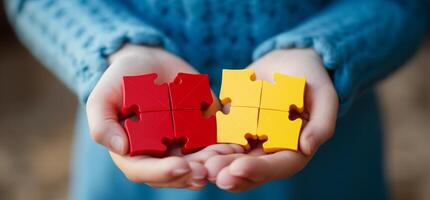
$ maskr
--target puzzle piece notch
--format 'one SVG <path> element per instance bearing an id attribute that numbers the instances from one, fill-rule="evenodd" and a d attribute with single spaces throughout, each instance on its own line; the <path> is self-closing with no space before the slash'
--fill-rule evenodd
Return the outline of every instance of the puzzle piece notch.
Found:
<path id="1" fill-rule="evenodd" d="M 209 78 L 207 74 L 196 74 L 178 73 L 178 74 L 173 82 L 169 84 L 171 102 L 171 106 L 172 110 L 205 110 L 212 104 L 213 100 L 209 82 Z"/>
<path id="2" fill-rule="evenodd" d="M 262 86 L 262 80 L 256 80 L 255 70 L 250 69 L 238 70 L 230 70 L 224 69 L 222 73 L 222 84 L 220 94 L 221 103 L 225 105 L 226 104 L 231 103 L 231 107 L 244 107 L 257 108 L 260 106 L 260 102 Z"/>
<path id="3" fill-rule="evenodd" d="M 300 132 L 302 124 L 302 120 L 299 118 L 292 121 L 289 118 L 289 112 L 282 111 L 270 110 L 261 109 L 258 122 L 257 134 L 259 139 L 266 140 L 263 144 L 263 148 L 265 152 L 269 153 L 287 149 L 297 151 Z M 273 125 L 276 124 L 276 126 Z"/>
<path id="4" fill-rule="evenodd" d="M 201 110 L 177 110 L 173 112 L 174 130 L 175 134 L 175 138 L 186 138 L 185 143 L 182 149 L 182 153 L 185 154 L 191 153 L 213 144 L 216 144 L 217 130 L 216 124 L 216 120 L 215 116 L 211 116 L 207 118 L 204 116 Z"/>
<path id="5" fill-rule="evenodd" d="M 126 116 L 132 113 L 137 113 L 159 111 L 166 111 L 170 110 L 170 103 L 169 90 L 168 85 L 164 83 L 159 85 L 155 84 L 155 79 L 156 81 L 158 75 L 154 73 L 136 76 L 123 76 L 123 102 L 122 113 Z"/>
<path id="6" fill-rule="evenodd" d="M 173 124 L 170 111 L 162 111 L 158 112 L 154 112 L 138 113 L 139 119 L 138 121 L 134 121 L 130 119 L 125 120 L 124 126 L 128 137 L 129 145 L 129 152 L 130 156 L 140 155 L 145 154 L 159 157 L 164 155 L 167 149 L 166 144 L 163 143 L 163 140 L 172 140 L 174 137 L 174 133 Z"/>
<path id="7" fill-rule="evenodd" d="M 300 113 L 304 110 L 304 98 L 305 86 L 306 82 L 305 78 L 289 76 L 278 73 L 274 73 L 274 84 L 265 81 L 263 82 L 261 99 L 260 108 L 265 109 L 283 111 L 289 111 L 292 106 Z"/>
<path id="8" fill-rule="evenodd" d="M 225 114 L 219 111 L 216 115 L 217 123 L 217 143 L 232 143 L 239 144 L 249 150 L 249 145 L 246 136 L 249 135 L 257 135 L 257 128 L 259 108 L 239 107 L 231 107 L 229 113 Z"/>

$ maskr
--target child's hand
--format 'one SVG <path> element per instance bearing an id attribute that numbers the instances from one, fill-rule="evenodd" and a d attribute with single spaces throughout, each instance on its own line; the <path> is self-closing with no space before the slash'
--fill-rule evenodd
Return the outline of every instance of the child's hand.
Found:
<path id="1" fill-rule="evenodd" d="M 217 155 L 209 159 L 204 163 L 209 173 L 209 180 L 213 181 L 221 188 L 229 191 L 236 192 L 244 191 L 255 187 L 269 181 L 277 179 L 287 178 L 299 172 L 307 163 L 320 145 L 329 139 L 332 135 L 334 131 L 336 122 L 338 107 L 338 98 L 329 76 L 323 65 L 319 57 L 313 50 L 307 49 L 297 49 L 293 50 L 278 50 L 270 53 L 253 63 L 248 67 L 256 70 L 257 79 L 273 81 L 272 75 L 277 72 L 294 76 L 305 77 L 307 82 L 305 97 L 305 110 L 302 116 L 304 121 L 299 143 L 300 152 L 288 151 L 282 151 L 271 154 L 265 154 L 260 147 L 247 154 Z"/>
<path id="2" fill-rule="evenodd" d="M 131 181 L 145 183 L 154 187 L 170 187 L 196 189 L 202 188 L 206 184 L 207 170 L 200 161 L 205 160 L 209 157 L 221 153 L 239 153 L 243 151 L 238 145 L 214 145 L 203 150 L 185 157 L 181 156 L 177 149 L 169 153 L 170 157 L 160 158 L 155 158 L 147 156 L 143 156 L 129 157 L 126 153 L 128 149 L 128 140 L 125 132 L 119 121 L 120 112 L 122 104 L 122 76 L 139 75 L 147 73 L 157 73 L 159 76 L 157 81 L 162 82 L 168 82 L 172 81 L 178 72 L 193 73 L 197 73 L 192 67 L 179 58 L 161 49 L 141 46 L 127 45 L 116 53 L 110 56 L 109 60 L 111 64 L 101 78 L 91 94 L 87 102 L 87 112 L 90 131 L 93 138 L 96 142 L 105 146 L 110 150 L 111 156 L 115 163 Z M 218 105 L 214 104 L 215 110 Z"/>

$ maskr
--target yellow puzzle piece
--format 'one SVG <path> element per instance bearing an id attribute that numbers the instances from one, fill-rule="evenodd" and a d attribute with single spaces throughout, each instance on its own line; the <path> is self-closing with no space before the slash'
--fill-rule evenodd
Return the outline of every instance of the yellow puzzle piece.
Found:
<path id="1" fill-rule="evenodd" d="M 264 151 L 269 153 L 272 152 L 288 149 L 297 151 L 300 131 L 302 124 L 302 119 L 297 119 L 293 121 L 290 121 L 289 116 L 289 112 L 282 111 L 268 110 L 261 109 L 259 115 L 258 125 L 257 132 L 258 137 L 262 139 L 267 139 L 267 141 L 263 143 L 263 147 Z"/>
<path id="2" fill-rule="evenodd" d="M 283 111 L 289 111 L 291 105 L 296 106 L 298 112 L 302 112 L 304 107 L 303 108 L 305 85 L 305 78 L 298 77 L 294 77 L 277 73 L 275 73 L 274 76 L 275 83 L 273 84 L 265 81 L 263 82 L 260 107 L 262 109 L 267 109 Z"/>
<path id="3" fill-rule="evenodd" d="M 304 108 L 305 79 L 275 73 L 274 76 L 275 84 L 272 83 L 255 80 L 255 70 L 245 69 L 247 70 L 223 70 L 223 77 L 220 95 L 222 104 L 231 103 L 230 113 L 226 115 L 220 112 L 216 113 L 217 121 L 217 143 L 234 143 L 250 148 L 246 138 L 249 133 L 254 139 L 268 139 L 263 145 L 264 152 L 273 152 L 284 149 L 297 150 L 302 120 L 298 119 L 291 121 L 289 117 L 290 106 L 294 105 L 298 112 L 302 112 Z"/>
<path id="4" fill-rule="evenodd" d="M 231 102 L 231 106 L 249 107 L 258 108 L 260 105 L 261 90 L 262 86 L 262 81 L 256 79 L 255 75 L 255 71 L 250 69 L 243 70 L 223 70 L 222 79 L 222 85 L 220 93 L 221 104 L 226 104 Z"/>
<path id="5" fill-rule="evenodd" d="M 217 143 L 232 143 L 239 144 L 247 148 L 249 147 L 248 143 L 245 137 L 247 134 L 256 135 L 257 130 L 258 116 L 259 110 L 258 108 L 238 107 L 231 107 L 230 112 L 226 115 L 221 112 L 216 113 L 217 123 Z"/>

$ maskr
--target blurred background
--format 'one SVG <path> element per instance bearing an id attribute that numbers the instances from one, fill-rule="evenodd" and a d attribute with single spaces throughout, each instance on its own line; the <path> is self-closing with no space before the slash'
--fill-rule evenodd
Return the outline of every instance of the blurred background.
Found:
<path id="1" fill-rule="evenodd" d="M 0 5 L 0 199 L 42 199 L 46 200 L 55 199 L 67 199 L 68 185 L 75 110 L 77 103 L 75 96 L 61 83 L 35 60 L 17 40 L 7 22 L 3 10 Z M 430 65 L 430 42 L 428 38 L 418 53 L 406 66 L 382 82 L 378 87 L 386 131 L 386 169 L 392 198 L 399 200 L 430 200 Z"/>

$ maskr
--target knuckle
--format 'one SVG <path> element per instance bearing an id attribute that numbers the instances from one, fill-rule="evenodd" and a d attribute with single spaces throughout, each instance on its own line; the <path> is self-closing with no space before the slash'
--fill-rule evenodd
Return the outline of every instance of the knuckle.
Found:
<path id="1" fill-rule="evenodd" d="M 223 156 L 219 155 L 216 155 L 212 157 L 207 160 L 206 164 L 209 165 L 213 165 L 217 164 L 221 161 L 223 160 Z"/>
<path id="2" fill-rule="evenodd" d="M 177 167 L 182 167 L 186 165 L 187 165 L 187 163 L 184 158 L 182 158 L 177 156 L 174 156 L 166 158 L 165 159 L 163 162 L 165 169 L 172 170 L 170 169 L 175 169 Z"/>
<path id="3" fill-rule="evenodd" d="M 248 157 L 245 157 L 240 159 L 235 162 L 232 163 L 232 168 L 233 168 L 240 174 L 247 175 L 251 175 L 249 174 L 253 173 L 255 164 L 252 159 Z"/>
<path id="4" fill-rule="evenodd" d="M 208 160 L 213 157 L 218 155 L 217 152 L 216 152 L 212 150 L 209 150 L 202 152 L 202 161 L 204 162 Z"/>
<path id="5" fill-rule="evenodd" d="M 103 141 L 105 130 L 103 126 L 99 125 L 93 125 L 90 129 L 91 134 L 92 138 L 96 143 L 101 144 L 103 143 Z"/>
<path id="6" fill-rule="evenodd" d="M 244 151 L 244 149 L 242 148 L 243 147 L 237 144 L 230 144 L 230 145 L 232 148 L 235 154 L 236 153 L 243 153 Z"/>

